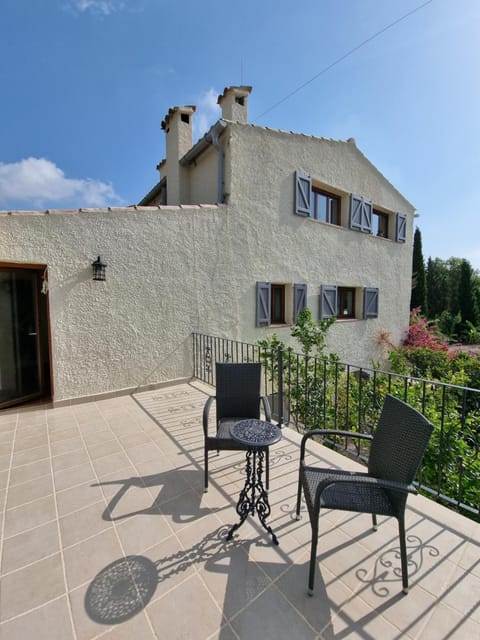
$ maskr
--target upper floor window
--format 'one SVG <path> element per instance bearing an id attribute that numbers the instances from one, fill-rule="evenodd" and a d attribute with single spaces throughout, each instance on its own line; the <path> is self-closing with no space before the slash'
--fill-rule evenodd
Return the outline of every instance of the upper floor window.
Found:
<path id="1" fill-rule="evenodd" d="M 331 224 L 340 225 L 340 202 L 341 200 L 339 196 L 329 193 L 317 187 L 312 186 L 310 196 L 310 217 Z"/>
<path id="2" fill-rule="evenodd" d="M 388 238 L 388 234 L 389 230 L 388 226 L 389 218 L 389 214 L 373 209 L 372 222 L 372 233 L 379 237 Z"/>

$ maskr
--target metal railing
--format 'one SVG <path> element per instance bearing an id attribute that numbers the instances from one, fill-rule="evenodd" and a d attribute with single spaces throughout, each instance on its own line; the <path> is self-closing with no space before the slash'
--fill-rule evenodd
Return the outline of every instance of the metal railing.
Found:
<path id="1" fill-rule="evenodd" d="M 420 490 L 442 503 L 480 522 L 480 390 L 369 368 L 352 366 L 332 358 L 317 358 L 296 353 L 291 350 L 280 347 L 274 349 L 218 337 L 193 333 L 193 376 L 215 387 L 215 362 L 261 362 L 263 372 L 263 393 L 269 397 L 273 416 L 280 426 L 291 425 L 301 432 L 316 428 L 344 429 L 370 433 L 375 429 L 386 393 L 403 400 L 420 411 L 433 423 L 435 428 L 417 479 Z M 363 450 L 348 451 L 344 440 L 335 438 L 329 443 L 335 448 L 364 459 Z"/>

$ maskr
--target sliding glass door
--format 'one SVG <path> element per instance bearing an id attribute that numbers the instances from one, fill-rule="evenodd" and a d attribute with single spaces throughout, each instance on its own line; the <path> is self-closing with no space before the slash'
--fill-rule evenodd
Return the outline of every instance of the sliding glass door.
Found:
<path id="1" fill-rule="evenodd" d="M 43 391 L 39 312 L 39 271 L 31 269 L 0 267 L 0 408 L 31 399 L 41 395 Z"/>

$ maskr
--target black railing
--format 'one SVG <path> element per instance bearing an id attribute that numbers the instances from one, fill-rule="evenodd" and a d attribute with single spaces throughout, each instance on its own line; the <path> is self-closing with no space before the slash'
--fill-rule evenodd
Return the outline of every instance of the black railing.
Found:
<path id="1" fill-rule="evenodd" d="M 426 494 L 476 520 L 480 520 L 480 390 L 369 368 L 357 367 L 331 359 L 316 358 L 295 353 L 290 349 L 272 348 L 196 333 L 193 336 L 193 376 L 215 387 L 215 362 L 261 362 L 263 367 L 263 393 L 269 397 L 274 418 L 280 426 L 289 424 L 301 432 L 315 428 L 327 428 L 353 430 L 370 433 L 376 425 L 385 395 L 389 393 L 407 402 L 421 412 L 434 424 L 435 428 L 420 471 L 417 477 L 419 488 Z M 333 440 L 331 446 L 346 451 L 346 443 Z M 364 459 L 361 449 L 353 454 Z"/>

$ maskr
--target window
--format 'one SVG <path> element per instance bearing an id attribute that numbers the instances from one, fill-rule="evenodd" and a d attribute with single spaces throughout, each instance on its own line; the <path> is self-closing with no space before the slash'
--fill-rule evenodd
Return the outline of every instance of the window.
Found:
<path id="1" fill-rule="evenodd" d="M 355 288 L 351 287 L 338 287 L 338 299 L 337 318 L 344 319 L 355 318 Z"/>
<path id="2" fill-rule="evenodd" d="M 340 197 L 329 193 L 313 186 L 311 190 L 310 199 L 310 217 L 331 224 L 340 225 Z"/>
<path id="3" fill-rule="evenodd" d="M 320 291 L 320 318 L 325 319 L 335 317 L 339 319 L 349 319 L 358 318 L 369 319 L 378 317 L 379 301 L 379 288 L 372 288 L 338 287 L 335 285 L 322 285 Z"/>
<path id="4" fill-rule="evenodd" d="M 285 285 L 279 284 L 271 284 L 271 313 L 270 324 L 285 324 Z"/>
<path id="5" fill-rule="evenodd" d="M 295 323 L 300 312 L 306 307 L 307 293 L 307 284 L 281 284 L 265 282 L 256 282 L 256 327 L 273 325 Z"/>
<path id="6" fill-rule="evenodd" d="M 337 225 L 341 225 L 341 197 L 324 190 L 317 186 L 312 185 L 312 181 L 310 177 L 297 171 L 295 174 L 295 205 L 294 210 L 295 214 Z"/>
<path id="7" fill-rule="evenodd" d="M 373 208 L 372 225 L 372 230 L 373 234 L 379 237 L 388 238 L 388 225 L 389 217 L 387 213 L 381 212 Z"/>

